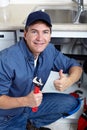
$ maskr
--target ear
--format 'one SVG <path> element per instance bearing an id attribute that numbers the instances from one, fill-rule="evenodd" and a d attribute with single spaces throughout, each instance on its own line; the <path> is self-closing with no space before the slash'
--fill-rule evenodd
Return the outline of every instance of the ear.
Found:
<path id="1" fill-rule="evenodd" d="M 26 40 L 26 33 L 27 33 L 24 29 L 24 37 Z"/>

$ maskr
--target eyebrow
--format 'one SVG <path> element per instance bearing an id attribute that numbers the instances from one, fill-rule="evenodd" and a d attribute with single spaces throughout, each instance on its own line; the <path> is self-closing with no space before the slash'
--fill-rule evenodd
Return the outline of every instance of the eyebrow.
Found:
<path id="1" fill-rule="evenodd" d="M 43 29 L 45 30 L 41 30 L 44 31 L 50 31 L 50 29 Z M 35 30 L 38 31 L 40 30 L 35 29 L 31 29 L 31 31 Z"/>

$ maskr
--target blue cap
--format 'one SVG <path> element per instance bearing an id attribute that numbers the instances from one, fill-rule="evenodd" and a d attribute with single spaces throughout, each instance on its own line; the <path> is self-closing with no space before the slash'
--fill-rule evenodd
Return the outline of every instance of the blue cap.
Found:
<path id="1" fill-rule="evenodd" d="M 36 21 L 40 21 L 39 20 L 46 22 L 51 28 L 52 26 L 50 16 L 46 13 L 42 11 L 36 11 L 31 13 L 30 13 L 27 18 L 26 22 L 25 27 L 30 25 Z"/>

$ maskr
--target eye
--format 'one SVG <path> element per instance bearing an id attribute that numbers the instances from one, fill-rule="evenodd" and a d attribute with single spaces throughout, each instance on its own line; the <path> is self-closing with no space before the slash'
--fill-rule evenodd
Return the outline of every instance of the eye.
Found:
<path id="1" fill-rule="evenodd" d="M 37 34 L 37 31 L 36 30 L 32 30 L 31 33 L 33 34 Z"/>
<path id="2" fill-rule="evenodd" d="M 49 32 L 50 31 L 46 30 L 45 29 L 44 34 L 49 34 Z"/>

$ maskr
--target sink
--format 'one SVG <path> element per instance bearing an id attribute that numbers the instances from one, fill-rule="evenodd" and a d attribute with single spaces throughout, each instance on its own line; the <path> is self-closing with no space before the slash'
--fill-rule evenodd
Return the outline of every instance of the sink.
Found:
<path id="1" fill-rule="evenodd" d="M 53 24 L 55 24 L 62 23 L 60 24 L 64 23 L 62 24 L 67 23 L 73 23 L 73 20 L 76 15 L 77 11 L 76 8 L 68 6 L 61 6 L 51 5 L 47 5 L 45 6 L 39 6 L 35 9 L 34 10 L 34 11 L 41 10 L 49 14 L 51 18 Z"/>
<path id="2" fill-rule="evenodd" d="M 73 20 L 76 14 L 76 11 L 72 10 L 64 9 L 60 9 L 54 10 L 56 9 L 49 9 L 51 10 L 47 9 L 44 11 L 49 14 L 51 18 L 53 24 L 62 23 L 73 23 Z"/>
<path id="3" fill-rule="evenodd" d="M 40 10 L 45 12 L 49 14 L 51 18 L 52 24 L 70 24 L 68 23 L 75 24 L 87 24 L 87 9 L 82 10 L 84 11 L 79 11 L 78 13 L 78 8 L 75 6 L 66 6 L 68 5 L 63 6 L 59 5 L 61 6 L 57 5 L 40 5 L 36 7 L 33 11 L 35 11 Z M 24 25 L 26 21 L 26 17 L 25 20 L 24 19 L 23 23 Z M 75 18 L 78 18 L 76 22 L 75 19 Z"/>
<path id="4" fill-rule="evenodd" d="M 71 23 L 76 24 L 74 23 L 79 24 L 83 24 L 87 23 L 87 11 L 86 7 L 85 10 L 81 12 L 80 11 L 80 16 L 78 18 L 78 22 L 75 22 L 74 20 L 76 16 L 77 18 L 79 11 L 78 13 L 78 8 L 75 6 L 61 5 L 41 5 L 37 6 L 34 10 L 35 11 L 40 10 L 45 12 L 49 14 L 51 18 L 52 22 L 52 24 L 67 24 Z"/>

